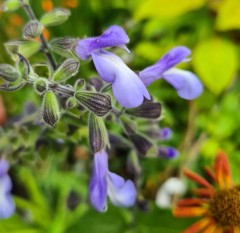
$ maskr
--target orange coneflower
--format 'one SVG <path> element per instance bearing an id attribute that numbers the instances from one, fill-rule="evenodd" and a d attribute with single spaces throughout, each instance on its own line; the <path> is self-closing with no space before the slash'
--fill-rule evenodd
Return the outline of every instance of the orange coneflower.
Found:
<path id="1" fill-rule="evenodd" d="M 203 187 L 193 190 L 200 197 L 196 198 L 188 198 L 179 201 L 173 211 L 173 214 L 177 217 L 188 217 L 203 216 L 204 218 L 194 224 L 182 232 L 185 233 L 240 233 L 240 190 L 238 186 L 234 186 L 232 180 L 229 163 L 227 156 L 222 151 L 217 154 L 213 170 L 207 168 L 206 172 L 215 183 L 212 185 L 202 177 L 195 173 L 186 169 L 185 168 L 184 173 L 187 177 L 201 185 Z"/>

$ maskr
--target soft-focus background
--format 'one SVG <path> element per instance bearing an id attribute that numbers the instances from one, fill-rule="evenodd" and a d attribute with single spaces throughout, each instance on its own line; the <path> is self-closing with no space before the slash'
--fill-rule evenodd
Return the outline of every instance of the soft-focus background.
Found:
<path id="1" fill-rule="evenodd" d="M 192 61 L 179 67 L 195 72 L 203 82 L 205 90 L 201 97 L 193 101 L 186 101 L 178 97 L 174 89 L 162 81 L 155 82 L 150 88 L 151 95 L 162 103 L 164 109 L 160 127 L 171 127 L 174 133 L 169 145 L 179 148 L 180 155 L 177 159 L 171 160 L 148 158 L 141 158 L 142 174 L 138 202 L 134 208 L 128 209 L 114 207 L 109 203 L 108 211 L 103 214 L 97 212 L 88 204 L 88 183 L 91 172 L 92 156 L 89 152 L 87 140 L 87 127 L 65 115 L 55 130 L 42 131 L 38 124 L 23 128 L 21 122 L 32 121 L 30 113 L 36 108 L 40 109 L 40 98 L 29 87 L 13 93 L 0 93 L 0 124 L 4 126 L 1 130 L 0 151 L 11 155 L 12 167 L 9 173 L 13 179 L 15 200 L 18 212 L 10 219 L 0 221 L 0 233 L 74 233 L 78 232 L 95 233 L 147 233 L 151 232 L 178 233 L 194 221 L 194 219 L 173 219 L 170 209 L 162 209 L 155 205 L 156 193 L 162 183 L 170 177 L 180 176 L 182 167 L 186 166 L 201 173 L 204 166 L 212 164 L 218 149 L 222 149 L 229 155 L 234 181 L 239 183 L 240 143 L 240 84 L 239 80 L 240 0 L 103 0 L 32 0 L 31 4 L 38 18 L 55 7 L 65 7 L 70 9 L 72 14 L 69 20 L 62 25 L 49 28 L 44 32 L 49 41 L 53 38 L 66 36 L 79 37 L 98 35 L 110 25 L 117 24 L 126 30 L 131 40 L 128 47 L 133 53 L 121 55 L 132 69 L 139 70 L 157 61 L 166 52 L 176 45 L 184 45 L 192 49 Z M 28 20 L 22 9 L 15 12 L 0 14 L 0 63 L 12 63 L 3 46 L 4 42 L 21 37 L 22 28 Z M 126 152 L 123 148 L 110 158 L 111 170 L 122 175 L 126 174 Z M 83 62 L 80 69 L 80 76 L 84 78 L 96 76 L 93 66 Z M 187 195 L 191 195 L 189 188 L 194 185 L 184 180 L 188 186 Z M 32 61 L 44 59 L 40 54 L 30 60 Z M 119 128 L 113 128 L 112 131 L 118 132 Z"/>

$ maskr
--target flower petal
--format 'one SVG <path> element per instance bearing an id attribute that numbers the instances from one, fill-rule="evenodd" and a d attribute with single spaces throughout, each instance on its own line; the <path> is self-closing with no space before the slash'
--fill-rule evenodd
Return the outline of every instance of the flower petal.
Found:
<path id="1" fill-rule="evenodd" d="M 216 179 L 217 183 L 221 189 L 229 188 L 233 187 L 233 182 L 232 180 L 230 168 L 229 161 L 227 156 L 223 151 L 219 151 L 215 160 L 214 168 L 215 172 Z"/>
<path id="2" fill-rule="evenodd" d="M 162 74 L 169 69 L 170 69 L 179 63 L 185 60 L 187 56 L 191 55 L 191 51 L 187 48 L 183 46 L 179 46 L 172 49 L 166 54 L 156 63 L 153 65 L 148 67 L 139 73 L 139 75 L 142 80 L 146 86 L 150 85 L 152 82 L 160 78 L 161 78 Z"/>
<path id="3" fill-rule="evenodd" d="M 213 219 L 209 218 L 206 217 L 202 219 L 192 225 L 181 233 L 197 233 L 202 232 L 202 230 L 206 228 L 210 223 L 211 225 L 212 220 Z"/>
<path id="4" fill-rule="evenodd" d="M 10 193 L 10 192 L 12 188 L 12 183 L 10 177 L 7 175 L 0 177 L 0 219 L 3 218 L 7 218 L 11 216 L 14 213 L 15 209 L 15 205 L 13 201 L 13 199 Z"/>
<path id="5" fill-rule="evenodd" d="M 177 91 L 178 95 L 182 98 L 189 100 L 196 98 L 202 93 L 203 89 L 202 83 L 199 80 L 196 75 L 195 75 L 191 72 L 182 70 L 175 68 L 173 68 L 163 73 L 163 78 L 174 87 Z"/>
<path id="6" fill-rule="evenodd" d="M 110 199 L 113 204 L 117 206 L 128 207 L 132 206 L 135 202 L 136 198 L 136 190 L 134 185 L 132 181 L 128 180 L 126 181 L 125 182 L 123 178 L 113 173 L 109 172 L 108 173 L 108 177 L 107 181 L 108 185 L 108 194 Z"/>
<path id="7" fill-rule="evenodd" d="M 8 218 L 12 216 L 13 215 L 15 210 L 15 206 L 12 196 L 10 194 L 6 194 L 6 195 L 0 197 L 0 219 L 4 218 Z"/>
<path id="8" fill-rule="evenodd" d="M 94 157 L 93 172 L 91 179 L 89 188 L 90 190 L 90 199 L 92 204 L 97 210 L 102 212 L 106 210 L 107 187 L 107 179 L 108 163 L 108 159 L 107 154 L 103 149 L 102 151 L 95 153 Z"/>
<path id="9" fill-rule="evenodd" d="M 9 164 L 7 160 L 3 159 L 0 159 L 0 177 L 5 175 L 7 172 L 9 168 Z"/>
<path id="10" fill-rule="evenodd" d="M 144 95 L 147 99 L 150 99 L 150 96 L 145 86 L 139 78 L 136 73 L 135 73 L 116 55 L 106 51 L 102 50 L 92 54 L 94 64 L 100 76 L 104 81 L 112 83 L 112 87 L 113 93 L 116 99 L 121 105 L 125 107 L 130 108 L 136 107 L 142 104 L 144 99 Z"/>
<path id="11" fill-rule="evenodd" d="M 172 159 L 178 156 L 179 154 L 179 153 L 175 148 L 168 146 L 164 146 L 166 147 L 159 147 L 158 150 L 157 156 L 162 157 L 169 159 Z"/>
<path id="12" fill-rule="evenodd" d="M 200 207 L 194 207 L 188 206 L 190 207 L 177 207 L 173 209 L 173 215 L 176 217 L 194 217 L 201 216 L 207 213 L 208 212 L 208 208 L 202 206 Z"/>
<path id="13" fill-rule="evenodd" d="M 128 50 L 125 45 L 125 44 L 129 42 L 129 38 L 124 30 L 120 27 L 116 25 L 112 25 L 114 26 L 109 27 L 103 34 L 97 37 L 83 39 L 79 41 L 77 45 L 75 50 L 77 54 L 81 59 L 85 60 L 89 58 L 94 51 L 108 47 L 119 46 L 123 48 L 128 51 Z"/>
<path id="14" fill-rule="evenodd" d="M 2 193 L 6 194 L 7 193 L 11 191 L 12 189 L 12 182 L 9 176 L 10 175 L 5 175 L 1 177 L 0 180 L 0 195 L 4 195 Z"/>
<path id="15" fill-rule="evenodd" d="M 186 189 L 186 186 L 182 180 L 178 178 L 170 177 L 172 178 L 170 178 L 164 182 L 157 192 L 156 197 L 156 202 L 155 200 L 156 205 L 162 208 L 170 208 L 172 203 L 172 196 L 176 194 L 178 194 L 179 195 L 184 193 Z"/>

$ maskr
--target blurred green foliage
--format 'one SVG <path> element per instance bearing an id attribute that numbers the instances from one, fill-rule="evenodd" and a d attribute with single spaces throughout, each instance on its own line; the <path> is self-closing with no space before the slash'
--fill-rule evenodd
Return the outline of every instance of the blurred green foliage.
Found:
<path id="1" fill-rule="evenodd" d="M 202 96 L 194 101 L 188 102 L 178 98 L 174 90 L 166 83 L 159 81 L 149 88 L 152 95 L 163 104 L 163 119 L 160 126 L 170 126 L 174 132 L 174 137 L 170 144 L 179 147 L 181 154 L 178 159 L 170 161 L 142 158 L 141 163 L 143 169 L 139 193 L 150 203 L 146 212 L 137 207 L 127 210 L 110 206 L 106 214 L 98 214 L 89 206 L 87 192 L 91 166 L 91 159 L 87 147 L 87 128 L 80 124 L 87 121 L 83 116 L 80 120 L 65 115 L 55 130 L 43 129 L 38 125 L 32 123 L 38 117 L 23 110 L 25 105 L 29 100 L 40 108 L 40 100 L 29 88 L 13 93 L 1 93 L 4 101 L 9 121 L 13 123 L 11 128 L 5 127 L 1 129 L 0 151 L 7 151 L 14 163 L 10 173 L 14 181 L 14 190 L 17 212 L 12 218 L 0 221 L 0 232 L 17 233 L 65 233 L 85 232 L 90 233 L 101 232 L 108 233 L 117 232 L 134 233 L 157 232 L 178 233 L 190 224 L 193 220 L 174 219 L 169 210 L 162 210 L 154 205 L 155 194 L 162 182 L 171 176 L 179 175 L 182 166 L 188 166 L 201 172 L 201 167 L 212 163 L 216 153 L 221 147 L 230 157 L 234 181 L 239 182 L 239 152 L 240 139 L 238 135 L 240 128 L 240 84 L 239 80 L 240 8 L 240 0 L 131 0 L 52 0 L 32 1 L 33 8 L 38 18 L 54 6 L 70 8 L 72 14 L 69 20 L 62 25 L 51 28 L 46 33 L 50 42 L 52 38 L 67 36 L 80 37 L 97 35 L 110 25 L 117 24 L 125 28 L 131 40 L 129 47 L 132 52 L 126 59 L 130 67 L 140 70 L 156 61 L 171 48 L 178 45 L 185 45 L 192 49 L 192 62 L 180 65 L 185 69 L 191 70 L 197 74 L 205 85 L 205 90 Z M 23 25 L 28 21 L 22 10 L 14 12 L 0 15 L 0 63 L 12 62 L 3 47 L 4 42 L 21 37 Z M 82 61 L 80 71 L 80 77 L 97 76 L 93 68 Z M 111 160 L 111 167 L 123 173 L 126 156 L 121 154 L 118 161 Z M 119 127 L 115 126 L 114 131 L 119 132 Z M 38 58 L 44 59 L 40 52 Z"/>

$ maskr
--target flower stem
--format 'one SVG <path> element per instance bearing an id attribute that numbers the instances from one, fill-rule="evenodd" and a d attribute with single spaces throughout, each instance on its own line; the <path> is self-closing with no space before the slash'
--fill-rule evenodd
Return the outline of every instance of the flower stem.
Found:
<path id="1" fill-rule="evenodd" d="M 44 53 L 49 61 L 54 71 L 55 70 L 57 69 L 57 65 L 53 56 L 50 50 L 46 39 L 42 32 L 40 38 L 42 44 L 42 48 Z M 37 20 L 37 19 L 30 5 L 23 0 L 21 0 L 22 5 L 26 13 L 31 20 Z"/>

